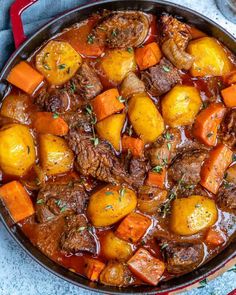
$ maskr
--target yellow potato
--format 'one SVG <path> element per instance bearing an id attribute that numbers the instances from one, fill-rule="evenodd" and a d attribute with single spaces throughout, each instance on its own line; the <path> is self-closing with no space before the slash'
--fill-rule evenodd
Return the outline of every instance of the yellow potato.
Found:
<path id="1" fill-rule="evenodd" d="M 129 118 L 133 127 L 135 131 L 145 143 L 154 142 L 157 138 L 159 136 L 163 133 L 164 129 L 164 122 L 162 117 L 157 108 L 153 102 L 146 93 L 137 94 L 133 95 L 129 102 L 128 107 L 128 112 Z"/>
<path id="2" fill-rule="evenodd" d="M 0 131 L 0 166 L 4 173 L 11 175 L 17 176 L 21 177 L 30 169 L 35 162 L 36 155 L 35 154 L 35 150 L 33 138 L 28 127 L 24 125 L 16 124 L 11 124 L 3 127 Z"/>
<path id="3" fill-rule="evenodd" d="M 41 165 L 44 171 L 47 175 L 53 175 L 61 173 L 64 173 L 72 169 L 74 157 L 73 153 L 69 148 L 66 142 L 63 138 L 58 137 L 54 135 L 48 134 L 41 134 L 39 140 L 39 153 Z"/>
<path id="4" fill-rule="evenodd" d="M 182 235 L 191 235 L 196 233 L 209 227 L 214 224 L 217 220 L 218 216 L 217 209 L 214 201 L 206 197 L 197 195 L 193 195 L 186 198 L 175 199 L 173 202 L 172 207 L 170 221 L 170 226 L 171 230 L 177 234 Z"/>
<path id="5" fill-rule="evenodd" d="M 122 240 L 115 236 L 115 235 L 112 231 L 108 231 L 102 238 L 101 243 L 101 251 L 103 256 L 108 259 L 115 259 L 119 261 L 126 261 L 131 257 L 132 253 L 132 249 L 129 243 L 126 242 Z"/>
<path id="6" fill-rule="evenodd" d="M 93 194 L 90 198 L 87 211 L 88 216 L 94 226 L 98 227 L 107 226 L 111 225 L 117 222 L 128 214 L 135 209 L 137 202 L 136 194 L 131 190 L 127 188 L 122 188 L 119 186 L 112 185 L 108 185 Z"/>
<path id="7" fill-rule="evenodd" d="M 32 103 L 29 97 L 25 94 L 17 95 L 11 94 L 6 97 L 3 101 L 1 109 L 0 114 L 6 117 L 8 117 L 18 121 L 23 124 L 29 124 L 30 122 L 30 115 L 29 108 L 32 104 Z"/>
<path id="8" fill-rule="evenodd" d="M 121 150 L 120 149 L 120 145 L 121 133 L 124 123 L 125 119 L 125 114 L 116 114 L 108 117 L 101 121 L 99 121 L 96 125 L 96 129 L 98 134 L 101 138 L 106 140 L 110 142 L 117 151 Z"/>
<path id="9" fill-rule="evenodd" d="M 44 76 L 51 84 L 56 85 L 60 85 L 64 83 L 70 79 L 76 72 L 80 66 L 82 62 L 82 58 L 73 48 L 69 43 L 65 42 L 54 41 L 50 41 L 36 56 L 36 67 L 39 72 L 44 75 Z"/>
<path id="10" fill-rule="evenodd" d="M 229 72 L 232 68 L 232 64 L 229 59 L 226 52 L 217 40 L 211 37 L 203 37 L 189 42 L 187 52 L 194 57 L 194 62 L 190 70 L 191 76 L 204 76 L 208 75 L 213 76 L 221 76 Z"/>
<path id="11" fill-rule="evenodd" d="M 198 91 L 195 87 L 189 86 L 180 85 L 176 85 L 169 93 L 165 95 L 161 102 L 163 119 L 164 119 L 165 123 L 172 127 L 184 126 L 192 124 L 194 120 L 202 105 L 202 102 Z"/>
<path id="12" fill-rule="evenodd" d="M 100 281 L 101 283 L 106 285 L 120 287 L 128 284 L 130 280 L 130 273 L 127 266 L 123 263 L 115 261 L 109 261 L 105 268 L 103 270 L 100 275 Z"/>
<path id="13" fill-rule="evenodd" d="M 122 81 L 129 72 L 137 70 L 136 69 L 136 64 L 134 54 L 134 52 L 128 52 L 125 48 L 124 50 L 118 49 L 114 50 L 111 50 L 106 52 L 106 53 L 102 59 L 100 65 L 107 78 L 118 84 Z"/>

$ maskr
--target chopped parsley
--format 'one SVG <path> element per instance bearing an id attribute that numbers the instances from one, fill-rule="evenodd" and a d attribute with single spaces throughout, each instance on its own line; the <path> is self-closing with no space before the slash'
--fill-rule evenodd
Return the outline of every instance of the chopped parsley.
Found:
<path id="1" fill-rule="evenodd" d="M 167 66 L 163 65 L 163 67 L 162 67 L 165 72 L 170 72 L 170 68 Z"/>
<path id="2" fill-rule="evenodd" d="M 155 166 L 152 170 L 153 172 L 157 172 L 157 173 L 161 174 L 163 170 L 163 167 L 159 165 Z"/>
<path id="3" fill-rule="evenodd" d="M 89 34 L 87 38 L 87 43 L 89 44 L 93 44 L 94 42 L 95 36 L 91 34 Z"/>
<path id="4" fill-rule="evenodd" d="M 43 204 L 44 202 L 44 200 L 42 199 L 40 199 L 36 201 L 36 204 Z"/>
<path id="5" fill-rule="evenodd" d="M 67 208 L 66 206 L 63 206 L 60 210 L 61 213 L 65 212 Z"/>
<path id="6" fill-rule="evenodd" d="M 58 70 L 59 68 L 61 70 L 66 68 L 66 64 L 59 64 L 58 66 Z"/>
<path id="7" fill-rule="evenodd" d="M 121 188 L 119 191 L 119 195 L 122 197 L 124 197 L 125 193 L 126 193 L 126 189 L 125 188 Z"/>
<path id="8" fill-rule="evenodd" d="M 126 101 L 122 96 L 118 96 L 117 99 L 118 101 L 122 103 Z"/>
<path id="9" fill-rule="evenodd" d="M 108 192 L 105 192 L 105 195 L 109 196 L 110 195 L 114 195 L 114 193 L 110 191 L 106 191 Z"/>
<path id="10" fill-rule="evenodd" d="M 91 115 L 93 113 L 93 109 L 91 105 L 89 105 L 91 104 L 87 105 L 85 109 L 88 114 Z"/>
<path id="11" fill-rule="evenodd" d="M 172 140 L 173 138 L 173 134 L 172 134 L 168 132 L 166 132 L 163 136 L 164 138 L 168 140 Z"/>
<path id="12" fill-rule="evenodd" d="M 59 114 L 57 113 L 53 113 L 52 117 L 53 115 L 53 119 L 55 119 L 59 118 Z"/>
<path id="13" fill-rule="evenodd" d="M 131 53 L 133 52 L 133 48 L 132 47 L 128 47 L 127 50 L 130 54 Z"/>
<path id="14" fill-rule="evenodd" d="M 168 150 L 171 150 L 171 143 L 167 143 L 167 146 Z"/>

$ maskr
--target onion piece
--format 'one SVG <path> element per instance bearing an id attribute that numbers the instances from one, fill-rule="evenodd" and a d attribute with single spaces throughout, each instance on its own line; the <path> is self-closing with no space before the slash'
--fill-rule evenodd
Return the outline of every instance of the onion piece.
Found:
<path id="1" fill-rule="evenodd" d="M 123 81 L 121 85 L 121 93 L 122 97 L 126 98 L 130 97 L 134 94 L 137 93 L 141 93 L 145 91 L 145 87 L 144 82 L 139 79 L 133 72 L 130 72 L 125 78 Z"/>

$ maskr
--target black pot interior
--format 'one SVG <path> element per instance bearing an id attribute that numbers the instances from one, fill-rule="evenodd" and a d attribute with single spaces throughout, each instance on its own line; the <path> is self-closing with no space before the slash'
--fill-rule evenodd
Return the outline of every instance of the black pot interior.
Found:
<path id="1" fill-rule="evenodd" d="M 56 19 L 47 24 L 25 42 L 12 56 L 7 63 L 0 75 L 0 99 L 4 97 L 8 87 L 4 80 L 12 67 L 22 59 L 27 59 L 35 49 L 41 45 L 45 41 L 61 31 L 63 29 L 75 23 L 85 19 L 93 13 L 103 9 L 116 10 L 140 10 L 157 15 L 167 12 L 175 16 L 181 17 L 184 21 L 191 24 L 210 35 L 214 36 L 228 47 L 232 52 L 236 53 L 235 39 L 223 29 L 213 22 L 197 13 L 175 4 L 161 1 L 155 1 L 133 0 L 132 1 L 122 0 L 117 1 L 114 0 L 110 1 L 101 1 L 81 7 L 65 13 Z M 235 256 L 236 242 L 235 240 L 216 257 L 196 270 L 190 273 L 166 282 L 162 282 L 156 287 L 144 286 L 121 288 L 111 287 L 92 282 L 74 273 L 55 263 L 44 255 L 38 249 L 34 247 L 21 231 L 19 227 L 12 224 L 7 211 L 0 202 L 0 213 L 4 224 L 11 235 L 28 254 L 40 264 L 47 269 L 62 278 L 78 286 L 95 291 L 111 294 L 117 294 L 121 293 L 126 294 L 160 294 L 181 288 L 203 279 L 210 274 L 223 266 L 229 260 Z"/>

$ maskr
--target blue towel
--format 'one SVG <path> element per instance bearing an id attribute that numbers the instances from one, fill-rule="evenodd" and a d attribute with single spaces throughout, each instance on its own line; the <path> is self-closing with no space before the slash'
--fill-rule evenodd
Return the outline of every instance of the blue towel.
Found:
<path id="1" fill-rule="evenodd" d="M 24 26 L 25 33 L 29 36 L 31 34 L 37 31 L 39 27 L 40 27 L 47 22 L 52 18 L 58 15 L 64 11 L 68 10 L 80 5 L 85 4 L 90 1 L 86 0 L 39 0 L 24 11 L 22 15 Z M 13 52 L 15 50 L 12 33 L 10 24 L 10 20 L 9 13 L 10 7 L 14 0 L 0 0 L 0 70 L 6 61 Z"/>

